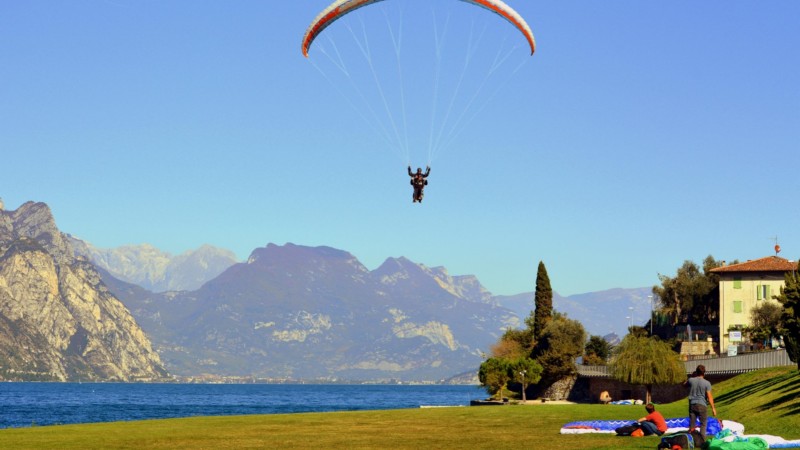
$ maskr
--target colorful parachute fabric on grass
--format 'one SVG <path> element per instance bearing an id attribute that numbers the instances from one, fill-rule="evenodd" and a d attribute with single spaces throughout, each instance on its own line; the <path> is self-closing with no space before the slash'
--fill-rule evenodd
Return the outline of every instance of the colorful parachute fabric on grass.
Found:
<path id="1" fill-rule="evenodd" d="M 789 448 L 800 448 L 800 439 L 788 441 L 778 437 L 777 436 L 777 440 L 774 442 L 767 441 L 770 449 Z"/>
<path id="2" fill-rule="evenodd" d="M 713 420 L 709 419 L 707 427 L 707 436 L 715 436 L 709 440 L 711 450 L 745 450 L 778 449 L 800 449 L 800 439 L 788 440 L 778 436 L 770 435 L 748 435 L 744 433 L 744 424 L 727 420 Z M 561 427 L 561 434 L 604 433 L 614 433 L 616 428 L 634 423 L 634 420 L 599 420 L 595 421 L 583 421 L 571 422 Z M 666 420 L 668 427 L 667 434 L 688 430 L 689 420 L 687 416 L 683 418 L 674 418 Z"/>
<path id="3" fill-rule="evenodd" d="M 567 423 L 561 429 L 561 434 L 603 433 L 614 433 L 616 428 L 627 425 L 633 424 L 635 420 L 598 420 L 596 421 L 580 421 Z M 672 433 L 689 429 L 689 417 L 682 418 L 676 418 L 666 419 L 668 429 L 667 433 Z M 720 421 L 709 418 L 707 425 L 706 434 L 710 436 L 719 433 L 722 429 Z M 726 426 L 729 421 L 724 421 Z M 730 424 L 736 424 L 734 421 Z"/>
<path id="4" fill-rule="evenodd" d="M 767 442 L 760 438 L 754 437 L 736 437 L 733 439 L 727 440 L 713 439 L 709 440 L 706 448 L 709 450 L 763 450 L 771 448 Z"/>
<path id="5" fill-rule="evenodd" d="M 778 436 L 770 435 L 746 435 L 742 432 L 735 432 L 727 428 L 725 428 L 708 441 L 710 450 L 752 450 L 788 448 L 800 448 L 800 439 L 791 441 Z"/>
<path id="6" fill-rule="evenodd" d="M 641 400 L 620 400 L 616 401 L 612 401 L 608 403 L 610 404 L 617 405 L 641 405 L 645 403 Z"/>

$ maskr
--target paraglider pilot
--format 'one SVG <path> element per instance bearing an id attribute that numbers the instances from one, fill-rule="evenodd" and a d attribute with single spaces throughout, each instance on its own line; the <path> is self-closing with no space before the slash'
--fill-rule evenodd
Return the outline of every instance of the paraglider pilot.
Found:
<path id="1" fill-rule="evenodd" d="M 426 171 L 423 175 L 421 168 L 417 168 L 416 173 L 412 173 L 411 166 L 408 166 L 408 174 L 411 178 L 410 183 L 413 187 L 413 202 L 420 202 L 421 204 L 424 194 L 424 188 L 428 183 L 426 179 L 430 173 L 430 167 L 426 165 Z"/>

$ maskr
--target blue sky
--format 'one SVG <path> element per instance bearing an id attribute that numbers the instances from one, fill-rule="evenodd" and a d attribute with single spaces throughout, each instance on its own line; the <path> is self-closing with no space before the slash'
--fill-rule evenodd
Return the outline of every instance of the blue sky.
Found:
<path id="1" fill-rule="evenodd" d="M 775 2 L 508 1 L 529 23 L 538 42 L 535 56 L 526 56 L 524 37 L 496 15 L 456 0 L 391 0 L 362 9 L 328 28 L 313 46 L 308 61 L 300 53 L 302 33 L 329 0 L 237 1 L 84 0 L 65 2 L 35 0 L 0 4 L 0 195 L 10 210 L 31 199 L 49 204 L 61 229 L 101 247 L 148 243 L 175 254 L 207 244 L 231 249 L 242 259 L 267 242 L 330 246 L 350 251 L 372 270 L 389 257 L 404 257 L 431 266 L 446 266 L 452 274 L 475 274 L 495 295 L 533 291 L 538 261 L 545 261 L 554 289 L 564 295 L 621 287 L 630 288 L 657 284 L 659 273 L 672 274 L 685 259 L 753 259 L 771 254 L 776 235 L 788 259 L 800 257 L 798 190 L 800 115 L 799 2 Z M 404 167 L 426 165 L 433 109 L 448 110 L 448 89 L 458 85 L 458 102 L 466 102 L 468 85 L 481 95 L 465 116 L 474 117 L 434 159 L 424 204 L 413 204 Z M 404 124 L 409 145 L 398 152 L 369 121 L 390 109 L 397 124 Z M 437 73 L 425 50 L 435 47 L 436 35 L 443 39 L 442 87 L 438 97 L 422 85 Z M 385 107 L 365 63 L 371 60 L 390 93 Z M 323 52 L 340 52 L 350 74 L 342 77 Z M 486 68 L 499 54 L 508 58 L 488 80 Z M 475 47 L 474 65 L 462 71 L 460 61 Z M 389 30 L 402 42 L 399 69 Z M 372 59 L 359 55 L 358 45 L 369 43 Z"/>

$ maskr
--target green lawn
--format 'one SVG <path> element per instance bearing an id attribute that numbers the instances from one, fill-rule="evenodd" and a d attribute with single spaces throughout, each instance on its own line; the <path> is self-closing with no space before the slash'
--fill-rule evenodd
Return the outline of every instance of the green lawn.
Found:
<path id="1" fill-rule="evenodd" d="M 154 448 L 185 449 L 208 448 L 403 448 L 416 450 L 482 448 L 490 449 L 549 448 L 580 449 L 654 449 L 658 441 L 656 437 L 624 438 L 604 434 L 560 435 L 559 430 L 564 423 L 575 420 L 608 419 L 637 419 L 645 414 L 642 406 L 595 405 L 545 405 L 530 406 L 498 406 L 276 415 L 193 418 L 98 424 L 55 426 L 0 430 L 0 448 L 56 448 L 60 449 L 117 448 L 149 449 Z M 786 368 L 764 370 L 740 376 L 714 386 L 720 417 L 744 423 L 748 432 L 780 435 L 788 439 L 800 439 L 800 373 Z M 666 417 L 685 416 L 686 402 L 658 406 Z"/>

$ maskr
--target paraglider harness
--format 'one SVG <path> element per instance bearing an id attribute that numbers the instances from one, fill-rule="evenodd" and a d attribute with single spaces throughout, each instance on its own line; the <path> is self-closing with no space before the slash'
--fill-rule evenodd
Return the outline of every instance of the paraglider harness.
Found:
<path id="1" fill-rule="evenodd" d="M 412 174 L 409 166 L 408 171 L 411 177 L 410 184 L 414 187 L 413 200 L 416 202 L 421 202 L 424 194 L 424 188 L 428 183 L 426 178 L 430 172 L 429 166 L 424 174 L 419 171 Z"/>
<path id="2" fill-rule="evenodd" d="M 416 188 L 421 189 L 428 184 L 428 182 L 423 176 L 419 174 L 415 174 L 412 178 L 410 182 L 410 184 Z"/>
<path id="3" fill-rule="evenodd" d="M 424 195 L 424 187 L 429 183 L 421 174 L 416 174 L 411 180 L 410 184 L 414 187 L 414 192 L 413 196 L 415 201 L 421 202 Z"/>

